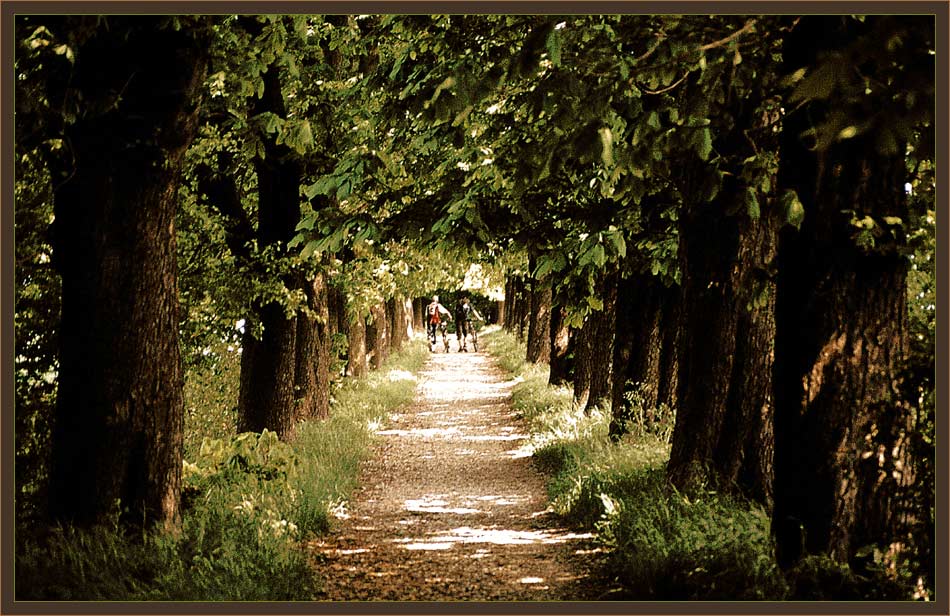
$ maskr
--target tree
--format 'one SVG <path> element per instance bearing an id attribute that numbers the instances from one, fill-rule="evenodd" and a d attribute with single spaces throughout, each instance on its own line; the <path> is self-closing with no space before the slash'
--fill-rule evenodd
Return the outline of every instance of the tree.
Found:
<path id="1" fill-rule="evenodd" d="M 200 93 L 208 61 L 208 20 L 143 17 L 62 17 L 21 21 L 34 31 L 24 40 L 24 52 L 45 56 L 46 142 L 62 144 L 48 156 L 54 184 L 53 260 L 63 279 L 58 384 L 50 475 L 50 513 L 56 519 L 84 524 L 102 523 L 119 509 L 128 523 L 174 523 L 178 516 L 182 445 L 182 370 L 178 342 L 178 308 L 175 242 L 176 191 L 184 154 L 197 130 Z"/>
<path id="2" fill-rule="evenodd" d="M 275 300 L 259 302 L 255 310 L 256 319 L 246 331 L 242 344 L 243 348 L 240 403 L 240 431 L 259 431 L 269 429 L 286 438 L 293 434 L 295 424 L 304 417 L 297 413 L 303 409 L 295 403 L 301 385 L 309 386 L 316 383 L 308 380 L 298 381 L 297 376 L 304 378 L 303 365 L 318 358 L 308 354 L 315 349 L 307 343 L 298 350 L 297 332 L 307 332 L 314 326 L 293 311 L 289 316 L 282 304 Z M 301 215 L 299 194 L 303 172 L 301 163 L 289 146 L 277 142 L 276 135 L 263 135 L 263 150 L 252 159 L 258 182 L 258 207 L 257 238 L 260 248 L 273 248 L 279 258 L 294 234 Z M 280 66 L 275 62 L 265 69 L 263 95 L 251 102 L 252 112 L 256 117 L 269 116 L 285 120 L 287 116 L 280 74 Z M 292 274 L 281 280 L 287 289 L 301 289 L 304 280 Z M 298 319 L 305 321 L 298 328 Z"/>
<path id="3" fill-rule="evenodd" d="M 913 428 L 906 405 L 901 405 L 897 378 L 907 350 L 907 225 L 913 218 L 905 191 L 907 143 L 916 142 L 919 157 L 927 158 L 927 142 L 932 143 L 933 60 L 933 23 L 930 17 L 803 18 L 785 39 L 784 72 L 797 80 L 787 103 L 794 106 L 783 123 L 780 185 L 798 193 L 805 214 L 799 231 L 786 230 L 781 238 L 776 313 L 777 332 L 775 345 L 776 411 L 775 524 L 780 565 L 793 565 L 803 553 L 827 554 L 839 562 L 848 562 L 860 548 L 873 543 L 895 553 L 901 539 L 900 497 L 913 477 L 914 462 L 908 455 L 907 436 Z M 915 140 L 914 128 L 919 126 L 925 139 Z"/>
<path id="4" fill-rule="evenodd" d="M 552 296 L 553 292 L 552 283 L 548 280 L 535 280 L 532 285 L 529 303 L 529 322 L 526 346 L 527 360 L 533 363 L 548 363 L 551 355 L 551 324 Z"/>
<path id="5" fill-rule="evenodd" d="M 779 28 L 767 18 L 747 21 L 730 43 L 731 53 L 724 54 L 693 81 L 687 80 L 684 92 L 684 114 L 709 116 L 714 139 L 683 162 L 683 204 L 679 217 L 679 264 L 682 275 L 682 314 L 679 333 L 677 415 L 668 470 L 669 478 L 680 487 L 710 483 L 724 490 L 742 492 L 770 508 L 772 501 L 773 398 L 771 378 L 774 334 L 774 268 L 778 229 L 782 221 L 775 194 L 777 163 L 777 121 L 780 115 L 773 57 L 777 55 L 779 38 L 772 36 Z M 742 60 L 741 48 L 753 59 Z"/>

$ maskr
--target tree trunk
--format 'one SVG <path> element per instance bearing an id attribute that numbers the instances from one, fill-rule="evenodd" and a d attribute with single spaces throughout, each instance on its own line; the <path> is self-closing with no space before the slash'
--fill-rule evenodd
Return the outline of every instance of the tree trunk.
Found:
<path id="1" fill-rule="evenodd" d="M 515 296 L 515 303 L 513 307 L 513 330 L 519 340 L 525 341 L 530 315 L 530 303 L 529 296 L 531 288 L 525 277 L 519 275 L 515 279 L 513 287 Z"/>
<path id="2" fill-rule="evenodd" d="M 513 279 L 510 275 L 506 277 L 504 290 L 505 298 L 503 306 L 504 311 L 501 319 L 503 328 L 509 332 L 513 332 L 513 310 L 515 303 L 515 295 Z"/>
<path id="3" fill-rule="evenodd" d="M 745 215 L 723 216 L 723 205 L 714 203 L 682 217 L 681 248 L 684 311 L 679 359 L 679 405 L 668 470 L 671 480 L 681 488 L 708 482 L 725 490 L 738 490 L 767 506 L 771 506 L 772 398 L 771 378 L 774 330 L 774 284 L 766 274 L 776 251 L 777 224 L 773 208 L 765 208 L 760 221 L 752 221 Z"/>
<path id="4" fill-rule="evenodd" d="M 259 432 L 268 429 L 285 438 L 291 436 L 297 415 L 295 400 L 299 397 L 309 398 L 311 392 L 296 391 L 296 380 L 298 316 L 288 317 L 283 306 L 273 301 L 255 307 L 255 320 L 259 327 L 249 327 L 244 338 L 239 403 L 239 430 Z M 255 157 L 254 164 L 258 181 L 258 242 L 261 247 L 286 244 L 296 234 L 295 227 L 300 218 L 299 191 L 302 171 L 300 162 L 288 147 L 276 144 L 275 138 L 269 135 L 264 138 L 265 157 Z M 278 67 L 274 63 L 263 76 L 265 86 L 262 98 L 253 102 L 255 113 L 271 112 L 281 117 L 286 116 Z M 289 289 L 300 288 L 301 280 L 289 275 L 283 282 Z"/>
<path id="5" fill-rule="evenodd" d="M 385 304 L 387 323 L 387 329 L 390 335 L 389 341 L 390 353 L 396 352 L 401 348 L 405 330 L 403 327 L 401 332 L 399 322 L 402 318 L 401 312 L 397 315 L 397 302 L 395 298 L 390 298 Z"/>
<path id="6" fill-rule="evenodd" d="M 611 400 L 611 373 L 616 315 L 617 285 L 617 273 L 604 273 L 598 283 L 599 297 L 603 303 L 603 309 L 591 313 L 585 320 L 584 324 L 576 334 L 574 377 L 574 400 L 580 410 L 588 415 L 593 407 L 609 411 Z"/>
<path id="7" fill-rule="evenodd" d="M 414 331 L 424 333 L 426 328 L 424 320 L 426 301 L 420 297 L 416 299 L 412 300 L 412 322 Z"/>
<path id="8" fill-rule="evenodd" d="M 727 177 L 719 198 L 710 203 L 689 202 L 680 218 L 680 270 L 682 274 L 682 314 L 678 363 L 678 408 L 668 469 L 669 479 L 681 489 L 708 483 L 722 490 L 743 493 L 768 508 L 772 507 L 773 402 L 771 377 L 773 357 L 775 284 L 770 272 L 777 249 L 778 214 L 771 198 L 756 191 L 761 213 L 757 219 L 749 215 L 742 204 L 747 187 L 733 175 Z M 718 148 L 739 158 L 754 154 L 743 149 L 750 146 L 742 135 L 727 134 Z M 746 127 L 751 120 L 740 116 L 735 123 Z"/>
<path id="9" fill-rule="evenodd" d="M 619 282 L 618 286 L 617 315 L 624 315 L 623 319 L 617 318 L 613 362 L 612 418 L 610 426 L 610 436 L 617 439 L 626 432 L 625 425 L 634 415 L 629 397 L 633 395 L 643 414 L 643 421 L 649 423 L 654 419 L 655 411 L 660 405 L 660 390 L 662 378 L 661 359 L 664 350 L 663 313 L 667 310 L 668 290 L 657 277 L 647 274 L 637 274 Z"/>
<path id="10" fill-rule="evenodd" d="M 50 513 L 54 519 L 85 525 L 105 522 L 119 504 L 125 523 L 171 525 L 177 520 L 181 477 L 183 411 L 181 358 L 178 343 L 178 298 L 175 226 L 178 187 L 184 153 L 197 131 L 197 102 L 207 65 L 207 41 L 196 40 L 196 28 L 177 31 L 159 27 L 157 18 L 110 18 L 110 31 L 101 31 L 78 48 L 70 88 L 85 104 L 107 110 L 82 116 L 66 130 L 73 158 L 71 176 L 55 189 L 55 262 L 62 276 L 62 312 L 58 384 L 50 475 Z M 121 102 L 109 107 L 109 92 L 122 92 Z"/>
<path id="11" fill-rule="evenodd" d="M 345 296 L 340 289 L 331 285 L 327 285 L 327 299 L 329 319 L 329 333 L 331 337 L 338 334 L 346 334 L 349 328 L 346 310 L 346 301 Z"/>
<path id="12" fill-rule="evenodd" d="M 296 365 L 295 386 L 297 399 L 296 404 L 296 420 L 323 419 L 329 416 L 330 364 L 330 348 L 331 344 L 329 304 L 328 290 L 323 273 L 317 273 L 311 283 L 306 286 L 309 307 L 316 317 L 300 313 L 297 318 Z M 292 427 L 288 437 L 294 433 Z"/>
<path id="13" fill-rule="evenodd" d="M 657 395 L 658 404 L 664 404 L 669 408 L 674 410 L 678 409 L 679 358 L 682 308 L 681 288 L 676 286 L 666 288 L 666 298 L 663 303 L 660 329 L 662 337 L 662 343 L 660 355 L 659 384 Z"/>
<path id="14" fill-rule="evenodd" d="M 365 376 L 369 371 L 369 367 L 367 353 L 367 337 L 366 318 L 362 315 L 352 317 L 348 324 L 348 333 L 347 331 L 348 344 L 347 365 L 346 372 L 347 376 L 358 378 Z"/>
<path id="15" fill-rule="evenodd" d="M 414 317 L 413 312 L 413 305 L 411 299 L 403 298 L 399 300 L 400 302 L 399 313 L 401 313 L 399 319 L 403 342 L 407 342 L 411 340 L 414 334 L 413 321 Z"/>
<path id="16" fill-rule="evenodd" d="M 570 329 L 566 321 L 566 310 L 562 305 L 553 306 L 551 313 L 549 362 L 550 366 L 549 377 L 549 385 L 562 386 L 572 381 L 573 368 L 571 358 L 573 348 Z"/>
<path id="17" fill-rule="evenodd" d="M 371 368 L 377 370 L 389 356 L 391 338 L 389 328 L 385 301 L 371 308 L 370 315 L 371 319 L 366 328 L 367 351 Z"/>
<path id="18" fill-rule="evenodd" d="M 903 188 L 907 176 L 901 143 L 893 156 L 877 153 L 873 132 L 839 142 L 821 155 L 803 145 L 798 137 L 820 112 L 815 107 L 791 114 L 784 123 L 780 175 L 782 186 L 796 190 L 806 212 L 799 233 L 787 228 L 782 235 L 776 315 L 776 501 L 774 521 L 779 563 L 789 567 L 804 552 L 828 555 L 845 563 L 860 547 L 874 542 L 885 546 L 899 537 L 897 506 L 912 463 L 904 458 L 903 431 L 911 422 L 907 411 L 898 402 L 897 375 L 906 347 L 906 264 L 899 251 L 905 239 L 894 240 L 894 246 L 865 250 L 855 244 L 849 212 L 879 220 L 888 215 L 907 220 L 908 208 Z M 843 21 L 805 17 L 786 41 L 786 67 L 810 66 L 818 56 L 847 43 L 854 33 Z"/>
<path id="19" fill-rule="evenodd" d="M 551 345 L 551 313 L 553 289 L 550 279 L 545 281 L 534 281 L 529 303 L 529 320 L 526 355 L 528 361 L 534 363 L 548 363 L 550 359 Z"/>

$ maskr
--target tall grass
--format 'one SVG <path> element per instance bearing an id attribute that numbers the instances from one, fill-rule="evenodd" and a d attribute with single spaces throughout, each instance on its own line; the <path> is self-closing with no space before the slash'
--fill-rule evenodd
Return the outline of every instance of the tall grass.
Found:
<path id="1" fill-rule="evenodd" d="M 182 524 L 175 532 L 128 533 L 115 524 L 87 530 L 60 527 L 46 530 L 18 529 L 16 548 L 16 598 L 20 600 L 197 601 L 301 601 L 313 599 L 320 585 L 300 543 L 329 529 L 333 510 L 342 504 L 356 484 L 360 460 L 369 454 L 374 428 L 384 422 L 389 411 L 412 400 L 416 383 L 413 374 L 422 367 L 428 354 L 422 342 L 413 342 L 368 378 L 336 384 L 329 419 L 302 424 L 293 443 L 282 442 L 272 433 L 227 433 L 233 410 L 226 393 L 233 390 L 236 375 L 219 366 L 218 382 L 193 381 L 186 391 L 190 414 L 189 426 L 203 436 L 191 435 L 185 452 Z M 238 361 L 219 364 L 237 371 Z"/>
<path id="2" fill-rule="evenodd" d="M 389 358 L 378 370 L 359 380 L 347 381 L 333 394 L 331 418 L 320 422 L 306 422 L 299 427 L 294 446 L 300 461 L 297 477 L 294 486 L 298 493 L 296 516 L 305 533 L 318 533 L 327 531 L 332 512 L 345 504 L 345 500 L 356 485 L 360 461 L 366 457 L 373 439 L 373 430 L 384 423 L 388 414 L 395 409 L 411 402 L 414 396 L 417 382 L 414 376 L 426 362 L 429 354 L 423 342 L 414 341 L 400 353 Z"/>
<path id="3" fill-rule="evenodd" d="M 788 584 L 773 563 L 768 516 L 756 505 L 703 489 L 689 494 L 677 492 L 665 479 L 665 467 L 670 452 L 665 432 L 650 429 L 634 430 L 617 443 L 608 438 L 609 414 L 595 408 L 587 414 L 576 411 L 570 388 L 548 386 L 548 367 L 526 363 L 524 346 L 506 331 L 491 332 L 486 349 L 497 357 L 498 363 L 520 380 L 512 394 L 512 404 L 528 425 L 534 460 L 549 476 L 548 488 L 552 506 L 568 523 L 597 532 L 598 540 L 608 554 L 606 575 L 613 582 L 604 597 L 639 600 L 736 600 L 785 599 L 789 594 Z M 633 417 L 650 415 L 636 408 Z M 671 412 L 662 408 L 665 417 Z"/>

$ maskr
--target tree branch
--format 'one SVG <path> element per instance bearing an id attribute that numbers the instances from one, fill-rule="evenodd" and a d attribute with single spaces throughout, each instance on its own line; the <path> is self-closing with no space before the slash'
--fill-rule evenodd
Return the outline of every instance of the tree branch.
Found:
<path id="1" fill-rule="evenodd" d="M 722 46 L 734 40 L 751 29 L 757 23 L 757 19 L 749 19 L 743 27 L 729 36 L 714 42 L 704 45 L 699 48 L 700 51 L 707 51 L 707 50 Z"/>

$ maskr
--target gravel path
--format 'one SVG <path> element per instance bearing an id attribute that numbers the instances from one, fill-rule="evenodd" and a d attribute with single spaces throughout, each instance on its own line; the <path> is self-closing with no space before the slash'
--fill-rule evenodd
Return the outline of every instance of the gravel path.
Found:
<path id="1" fill-rule="evenodd" d="M 558 527 L 556 518 L 546 510 L 544 481 L 521 446 L 527 435 L 508 404 L 512 384 L 485 353 L 452 353 L 433 352 L 424 370 L 414 403 L 395 415 L 381 436 L 374 455 L 361 469 L 361 484 L 333 532 L 311 548 L 323 555 L 317 566 L 325 581 L 321 601 L 547 601 L 588 600 L 593 589 L 586 583 L 595 557 L 591 537 Z"/>

